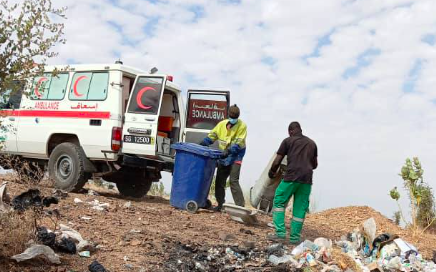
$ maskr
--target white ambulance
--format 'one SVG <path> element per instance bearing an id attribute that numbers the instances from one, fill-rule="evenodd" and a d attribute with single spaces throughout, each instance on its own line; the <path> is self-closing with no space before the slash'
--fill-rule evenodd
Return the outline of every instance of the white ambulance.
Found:
<path id="1" fill-rule="evenodd" d="M 41 167 L 47 167 L 50 177 L 54 182 L 56 187 L 69 191 L 79 191 L 93 175 L 116 183 L 121 194 L 133 197 L 142 197 L 147 193 L 152 183 L 161 179 L 161 171 L 171 172 L 174 166 L 175 151 L 171 149 L 171 145 L 178 142 L 199 142 L 218 122 L 227 117 L 230 95 L 228 91 L 208 90 L 187 90 L 188 102 L 186 107 L 183 103 L 180 88 L 172 83 L 172 75 L 152 74 L 117 63 L 109 65 L 72 65 L 65 70 L 63 66 L 55 67 L 47 67 L 44 75 L 33 79 L 21 90 L 9 96 L 4 95 L 0 102 L 0 140 L 3 146 L 1 153 L 20 157 Z M 51 73 L 56 69 L 63 69 L 60 73 Z"/>

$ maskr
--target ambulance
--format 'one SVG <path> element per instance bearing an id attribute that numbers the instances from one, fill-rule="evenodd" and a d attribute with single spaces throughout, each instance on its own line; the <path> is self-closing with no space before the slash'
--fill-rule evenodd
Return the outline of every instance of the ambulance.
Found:
<path id="1" fill-rule="evenodd" d="M 115 182 L 122 196 L 141 197 L 148 192 L 152 183 L 160 180 L 162 171 L 173 172 L 175 152 L 170 145 L 179 142 L 200 142 L 211 129 L 220 121 L 226 118 L 230 101 L 230 91 L 205 89 L 188 90 L 186 106 L 182 100 L 182 91 L 173 81 L 173 77 L 169 75 L 152 73 L 129 67 L 119 62 L 109 65 L 79 65 L 46 67 L 45 73 L 41 76 L 31 79 L 18 90 L 10 95 L 4 95 L 0 101 L 0 141 L 2 146 L 1 153 L 17 157 L 47 171 L 55 187 L 68 191 L 79 191 L 91 177 L 101 177 L 105 180 Z"/>

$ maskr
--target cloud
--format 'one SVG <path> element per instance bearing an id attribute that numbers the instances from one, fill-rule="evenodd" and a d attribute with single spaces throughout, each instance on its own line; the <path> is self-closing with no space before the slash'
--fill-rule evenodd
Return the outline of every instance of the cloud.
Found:
<path id="1" fill-rule="evenodd" d="M 294 119 L 300 121 L 306 134 L 317 142 L 319 147 L 319 168 L 315 174 L 314 194 L 320 208 L 357 204 L 372 206 L 389 215 L 395 210 L 395 204 L 386 195 L 393 186 L 401 186 L 401 180 L 397 174 L 406 157 L 419 156 L 422 160 L 427 183 L 436 188 L 436 171 L 431 167 L 436 161 L 430 150 L 436 150 L 436 76 L 436 17 L 436 2 L 429 0 L 305 1 L 272 0 L 216 1 L 194 0 L 143 1 L 123 0 L 113 1 L 69 0 L 64 3 L 69 6 L 66 30 L 67 44 L 58 47 L 60 55 L 54 62 L 111 63 L 120 57 L 126 64 L 147 70 L 156 65 L 162 72 L 174 75 L 175 81 L 185 90 L 192 87 L 213 87 L 232 90 L 232 100 L 242 107 L 242 118 L 248 125 L 249 130 L 247 154 L 242 168 L 241 181 L 245 189 L 251 187 L 286 134 L 287 124 Z"/>

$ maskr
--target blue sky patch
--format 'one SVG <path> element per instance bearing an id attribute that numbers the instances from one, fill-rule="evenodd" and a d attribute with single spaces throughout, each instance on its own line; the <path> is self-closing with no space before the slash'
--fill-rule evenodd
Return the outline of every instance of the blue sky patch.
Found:
<path id="1" fill-rule="evenodd" d="M 152 17 L 148 18 L 148 21 L 143 29 L 146 34 L 151 37 L 154 35 L 154 32 L 158 23 L 160 19 L 160 17 L 156 16 L 154 17 Z"/>
<path id="2" fill-rule="evenodd" d="M 265 56 L 267 57 L 263 57 L 261 60 L 262 63 L 267 65 L 272 66 L 275 64 L 276 64 L 277 60 L 274 58 L 270 56 Z"/>
<path id="3" fill-rule="evenodd" d="M 347 79 L 358 75 L 362 69 L 369 66 L 377 56 L 381 53 L 380 49 L 372 48 L 370 48 L 365 51 L 358 56 L 356 61 L 356 65 L 351 67 L 347 68 L 342 75 L 342 78 Z"/>
<path id="4" fill-rule="evenodd" d="M 194 22 L 196 22 L 200 19 L 205 17 L 205 11 L 203 6 L 199 5 L 194 5 L 190 7 L 189 6 L 189 10 L 194 13 Z"/>
<path id="5" fill-rule="evenodd" d="M 417 59 L 410 70 L 407 78 L 404 82 L 402 88 L 403 91 L 407 93 L 410 93 L 415 91 L 416 82 L 417 82 L 420 76 L 422 70 L 423 62 L 421 59 Z"/>
<path id="6" fill-rule="evenodd" d="M 428 34 L 424 36 L 423 36 L 421 40 L 423 42 L 431 46 L 434 46 L 436 43 L 436 35 L 432 34 Z"/>
<path id="7" fill-rule="evenodd" d="M 304 59 L 307 63 L 307 59 L 312 58 L 316 58 L 320 56 L 320 52 L 322 48 L 322 47 L 330 45 L 331 43 L 330 37 L 334 32 L 334 28 L 333 30 L 318 39 L 317 43 L 314 49 L 310 54 L 303 57 L 303 61 Z"/>

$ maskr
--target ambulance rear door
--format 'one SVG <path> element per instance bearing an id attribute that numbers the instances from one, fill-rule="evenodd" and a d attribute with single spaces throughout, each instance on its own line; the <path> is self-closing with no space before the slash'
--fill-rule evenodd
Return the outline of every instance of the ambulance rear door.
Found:
<path id="1" fill-rule="evenodd" d="M 228 118 L 228 110 L 230 102 L 230 91 L 214 90 L 188 90 L 186 121 L 185 128 L 183 135 L 183 141 L 186 142 L 197 143 L 201 142 L 216 125 L 221 121 Z M 217 142 L 215 142 L 214 147 L 218 147 Z"/>

